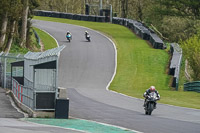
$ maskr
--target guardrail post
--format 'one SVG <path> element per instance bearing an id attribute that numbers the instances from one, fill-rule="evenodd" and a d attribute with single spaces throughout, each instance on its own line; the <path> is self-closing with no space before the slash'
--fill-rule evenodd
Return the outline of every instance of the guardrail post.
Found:
<path id="1" fill-rule="evenodd" d="M 7 58 L 5 56 L 4 61 L 4 88 L 6 88 L 6 72 L 7 62 Z"/>

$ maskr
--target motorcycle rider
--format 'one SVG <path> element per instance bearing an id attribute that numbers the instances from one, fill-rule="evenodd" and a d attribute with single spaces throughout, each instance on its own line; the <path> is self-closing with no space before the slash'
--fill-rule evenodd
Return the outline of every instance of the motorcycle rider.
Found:
<path id="1" fill-rule="evenodd" d="M 145 91 L 143 95 L 145 98 L 144 105 L 143 105 L 145 108 L 147 100 L 149 95 L 151 92 L 155 92 L 157 95 L 157 100 L 161 99 L 160 98 L 159 92 L 155 89 L 155 86 L 150 86 L 150 88 L 149 88 Z M 156 108 L 156 103 L 155 106 L 154 108 Z"/>
<path id="2" fill-rule="evenodd" d="M 88 34 L 89 35 L 88 31 L 85 31 L 85 36 L 87 39 Z"/>
<path id="3" fill-rule="evenodd" d="M 67 30 L 66 37 L 69 35 L 71 35 L 71 40 L 72 38 L 72 34 L 68 31 Z"/>
<path id="4" fill-rule="evenodd" d="M 85 36 L 86 40 L 90 42 L 90 36 L 88 32 L 86 30 L 85 32 Z"/>

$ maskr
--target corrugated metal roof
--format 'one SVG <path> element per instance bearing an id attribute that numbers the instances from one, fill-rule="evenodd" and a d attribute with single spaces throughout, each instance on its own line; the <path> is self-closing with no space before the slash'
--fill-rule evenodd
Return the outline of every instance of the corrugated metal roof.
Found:
<path id="1" fill-rule="evenodd" d="M 24 55 L 23 54 L 13 53 L 6 53 L 2 51 L 0 54 L 0 57 L 13 58 L 20 59 L 24 59 Z"/>
<path id="2" fill-rule="evenodd" d="M 30 51 L 24 55 L 24 58 L 27 59 L 36 60 L 47 57 L 54 56 L 59 56 L 59 54 L 65 47 L 65 45 L 64 45 L 51 49 L 48 50 L 43 52 L 30 52 Z"/>

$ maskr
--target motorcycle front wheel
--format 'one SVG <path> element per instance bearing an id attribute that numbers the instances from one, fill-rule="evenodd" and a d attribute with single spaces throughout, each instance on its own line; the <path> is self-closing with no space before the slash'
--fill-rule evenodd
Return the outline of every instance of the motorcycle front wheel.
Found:
<path id="1" fill-rule="evenodd" d="M 154 104 L 153 103 L 149 103 L 148 106 L 148 115 L 152 115 L 151 114 L 154 108 Z"/>

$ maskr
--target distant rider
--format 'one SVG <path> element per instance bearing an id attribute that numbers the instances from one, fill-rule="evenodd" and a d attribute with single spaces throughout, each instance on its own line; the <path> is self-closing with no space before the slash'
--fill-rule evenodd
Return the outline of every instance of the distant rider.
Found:
<path id="1" fill-rule="evenodd" d="M 145 107 L 146 106 L 146 102 L 148 97 L 151 92 L 155 92 L 157 94 L 157 98 L 159 101 L 160 97 L 159 93 L 155 88 L 155 86 L 150 86 L 150 88 L 149 88 L 144 92 L 143 96 L 145 97 L 144 106 Z M 156 104 L 155 107 L 156 109 Z"/>
<path id="2" fill-rule="evenodd" d="M 67 30 L 66 36 L 67 38 L 70 34 L 71 40 L 72 38 L 72 34 L 68 31 Z"/>
<path id="3" fill-rule="evenodd" d="M 85 31 L 85 37 L 87 38 L 89 35 L 88 31 Z"/>

